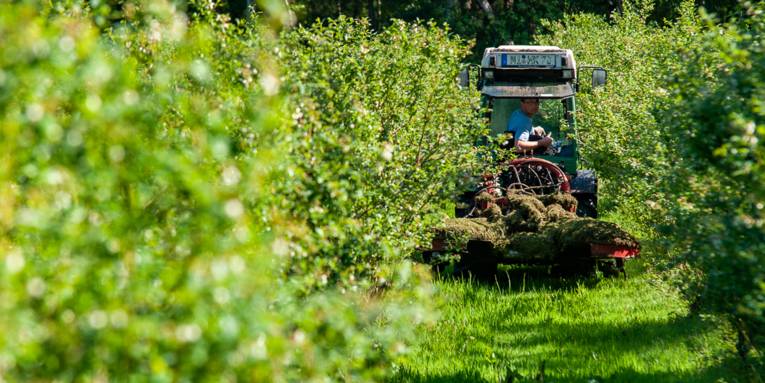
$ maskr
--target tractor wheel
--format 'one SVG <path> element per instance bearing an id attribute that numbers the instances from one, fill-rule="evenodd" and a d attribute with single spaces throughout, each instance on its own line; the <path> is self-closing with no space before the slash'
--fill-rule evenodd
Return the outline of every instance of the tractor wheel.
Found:
<path id="1" fill-rule="evenodd" d="M 613 259 L 601 260 L 582 258 L 577 258 L 554 265 L 552 269 L 553 273 L 564 276 L 571 276 L 576 277 L 591 276 L 596 274 L 596 272 L 600 272 L 602 276 L 607 278 L 616 277 L 623 274 L 626 276 L 623 263 Z"/>
<path id="2" fill-rule="evenodd" d="M 480 279 L 493 277 L 496 273 L 498 268 L 497 262 L 492 260 L 480 260 L 472 259 L 468 257 L 463 257 L 455 266 L 455 270 L 465 276 L 468 274 Z"/>
<path id="3" fill-rule="evenodd" d="M 623 274 L 626 279 L 626 272 L 624 269 L 624 263 L 623 259 L 609 259 L 598 262 L 597 266 L 599 271 L 606 277 L 617 277 Z"/>
<path id="4" fill-rule="evenodd" d="M 457 268 L 464 275 L 468 274 L 480 278 L 492 277 L 496 274 L 498 265 L 497 259 L 493 255 L 493 248 L 492 244 L 484 241 L 469 241 L 467 245 L 467 252 L 461 258 L 457 264 Z"/>

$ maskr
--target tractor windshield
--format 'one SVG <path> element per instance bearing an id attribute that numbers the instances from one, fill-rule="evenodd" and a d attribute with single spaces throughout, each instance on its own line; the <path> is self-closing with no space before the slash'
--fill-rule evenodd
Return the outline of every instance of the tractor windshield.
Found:
<path id="1" fill-rule="evenodd" d="M 532 126 L 541 126 L 546 132 L 551 133 L 554 139 L 562 139 L 561 132 L 566 132 L 566 100 L 556 99 L 545 99 L 540 100 L 539 111 L 532 117 Z M 520 108 L 520 99 L 502 98 L 493 99 L 490 106 L 491 110 L 491 131 L 493 135 L 498 135 L 502 134 L 507 130 L 508 122 L 512 113 Z"/>
<path id="2" fill-rule="evenodd" d="M 540 105 L 539 112 L 534 116 L 532 126 L 540 126 L 544 128 L 547 133 L 552 133 L 554 138 L 559 139 L 561 138 L 560 134 L 561 130 L 565 131 L 565 117 L 564 104 L 559 100 L 541 100 Z"/>

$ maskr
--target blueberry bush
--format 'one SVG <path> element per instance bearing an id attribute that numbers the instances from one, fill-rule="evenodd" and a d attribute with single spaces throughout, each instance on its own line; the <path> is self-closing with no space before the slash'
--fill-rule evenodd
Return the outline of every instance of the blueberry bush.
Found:
<path id="1" fill-rule="evenodd" d="M 426 272 L 404 260 L 422 239 L 427 224 L 441 215 L 462 173 L 473 161 L 472 137 L 481 131 L 472 104 L 475 94 L 458 89 L 455 77 L 466 45 L 438 26 L 399 24 L 375 36 L 361 23 L 347 21 L 279 35 L 291 19 L 279 2 L 261 2 L 265 13 L 237 22 L 216 11 L 217 1 L 194 1 L 188 15 L 180 5 L 163 1 L 121 3 L 119 18 L 105 4 L 73 2 L 0 4 L 0 255 L 0 378 L 7 381 L 54 380 L 209 381 L 377 381 L 392 372 L 392 358 L 407 351 L 415 326 L 432 318 Z M 326 43 L 309 43 L 313 33 Z M 368 61 L 355 60 L 369 50 Z M 343 40 L 350 31 L 359 37 Z"/>
<path id="2" fill-rule="evenodd" d="M 609 85 L 603 89 L 590 90 L 583 84 L 579 120 L 584 160 L 601 174 L 606 209 L 622 219 L 641 226 L 647 234 L 647 243 L 658 245 L 652 253 L 652 264 L 668 267 L 696 308 L 725 314 L 737 324 L 740 338 L 738 344 L 740 355 L 755 355 L 754 365 L 762 367 L 761 355 L 751 350 L 765 345 L 762 242 L 763 235 L 762 148 L 762 116 L 763 10 L 762 5 L 743 4 L 745 11 L 741 17 L 723 23 L 687 1 L 679 6 L 677 22 L 661 26 L 648 21 L 651 2 L 625 2 L 625 12 L 607 19 L 589 14 L 574 15 L 566 22 L 547 23 L 550 33 L 539 38 L 539 42 L 557 44 L 574 49 L 579 63 L 603 65 L 609 72 Z"/>

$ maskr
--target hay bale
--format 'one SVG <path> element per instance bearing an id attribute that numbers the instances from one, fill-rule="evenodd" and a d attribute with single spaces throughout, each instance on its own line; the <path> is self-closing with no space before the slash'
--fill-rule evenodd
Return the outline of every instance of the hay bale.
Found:
<path id="1" fill-rule="evenodd" d="M 476 204 L 483 202 L 489 203 L 494 201 L 494 197 L 489 193 L 486 191 L 484 191 L 474 197 Z"/>
<path id="2" fill-rule="evenodd" d="M 573 195 L 566 193 L 556 193 L 539 197 L 540 201 L 546 206 L 548 207 L 555 204 L 559 205 L 565 210 L 571 212 L 575 212 L 578 205 L 578 201 Z"/>
<path id="3" fill-rule="evenodd" d="M 505 227 L 506 233 L 525 232 L 537 232 L 544 222 L 545 218 L 543 214 L 532 210 L 522 211 L 516 210 L 503 217 L 502 221 Z"/>
<path id="4" fill-rule="evenodd" d="M 544 205 L 537 199 L 531 196 L 526 196 L 514 194 L 512 197 L 508 197 L 509 200 L 508 209 L 509 214 L 504 217 L 505 228 L 508 233 L 517 232 L 529 232 L 538 231 L 541 226 L 546 222 L 545 209 Z"/>
<path id="5" fill-rule="evenodd" d="M 508 258 L 528 260 L 551 261 L 558 255 L 558 248 L 546 232 L 522 232 L 511 235 L 504 250 L 504 256 Z"/>
<path id="6" fill-rule="evenodd" d="M 478 211 L 480 218 L 455 218 L 446 220 L 443 226 L 436 231 L 436 235 L 444 240 L 446 247 L 454 251 L 465 252 L 468 248 L 468 242 L 473 241 L 474 249 L 484 249 L 482 256 L 520 260 L 549 262 L 564 257 L 575 257 L 590 254 L 590 243 L 607 244 L 631 248 L 640 248 L 637 240 L 614 224 L 576 216 L 570 209 L 576 209 L 576 200 L 572 195 L 558 194 L 538 198 L 513 192 L 508 193 L 507 215 L 503 215 L 503 210 L 495 202 L 495 198 L 488 193 L 484 192 L 475 197 L 476 205 L 482 204 L 488 208 Z"/>
<path id="7" fill-rule="evenodd" d="M 551 223 L 560 221 L 565 220 L 576 219 L 577 217 L 575 213 L 566 210 L 560 205 L 556 204 L 552 204 L 547 207 L 545 214 L 546 216 L 546 221 Z"/>
<path id="8" fill-rule="evenodd" d="M 509 210 L 526 209 L 535 209 L 541 212 L 543 212 L 545 208 L 544 204 L 535 196 L 531 195 L 521 194 L 517 192 L 512 190 L 508 190 L 507 194 L 508 208 Z"/>
<path id="9" fill-rule="evenodd" d="M 495 198 L 488 192 L 484 191 L 474 197 L 475 215 L 481 217 L 488 218 L 492 217 L 494 219 L 496 210 L 491 208 L 496 205 L 495 202 Z M 501 210 L 500 213 L 501 216 Z"/>
<path id="10" fill-rule="evenodd" d="M 563 221 L 558 223 L 550 228 L 552 237 L 559 243 L 562 250 L 582 248 L 592 243 L 602 244 L 606 244 L 631 248 L 639 249 L 639 244 L 636 238 L 620 228 L 614 223 L 599 221 L 589 218 L 578 218 L 573 220 Z"/>
<path id="11" fill-rule="evenodd" d="M 468 240 L 479 240 L 488 241 L 500 245 L 505 243 L 506 239 L 503 231 L 501 225 L 490 222 L 485 218 L 452 218 L 445 221 L 443 226 L 436 230 L 436 235 L 444 239 L 447 248 L 454 250 L 462 250 L 466 247 Z"/>
<path id="12" fill-rule="evenodd" d="M 495 204 L 491 204 L 488 208 L 480 212 L 480 216 L 486 218 L 490 222 L 495 222 L 503 217 L 502 211 L 500 207 Z"/>

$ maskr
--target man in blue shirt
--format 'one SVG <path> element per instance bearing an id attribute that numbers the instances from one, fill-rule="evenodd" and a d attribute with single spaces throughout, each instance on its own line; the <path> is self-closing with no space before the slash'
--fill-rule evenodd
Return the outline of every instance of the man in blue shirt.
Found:
<path id="1" fill-rule="evenodd" d="M 531 151 L 536 152 L 544 152 L 553 142 L 550 137 L 541 135 L 534 134 L 532 127 L 532 117 L 539 111 L 539 99 L 531 98 L 526 99 L 521 99 L 520 108 L 514 111 L 509 120 L 507 128 L 507 133 L 514 133 L 515 145 L 518 151 L 523 152 Z"/>

